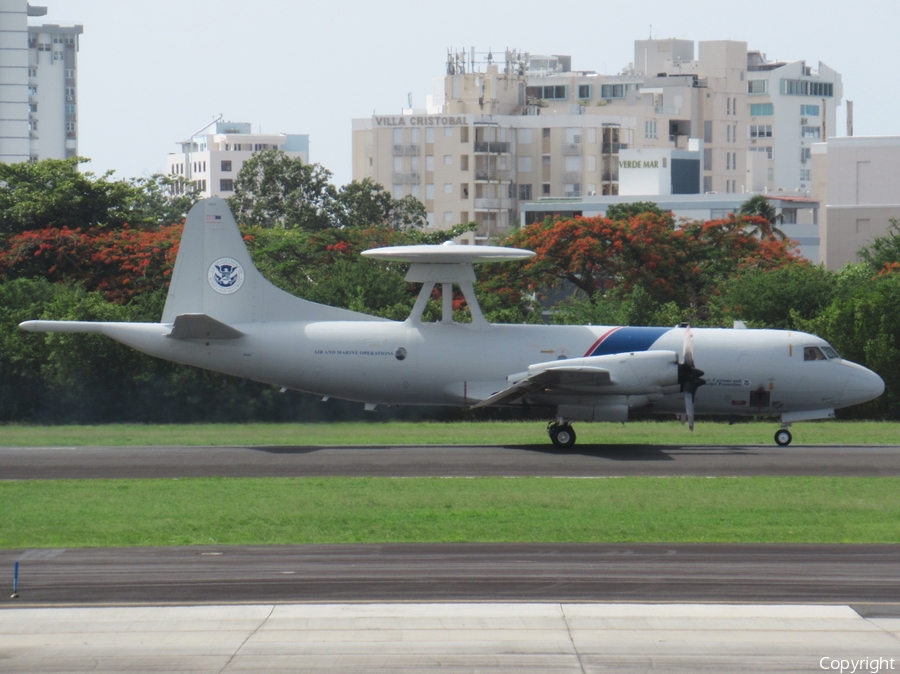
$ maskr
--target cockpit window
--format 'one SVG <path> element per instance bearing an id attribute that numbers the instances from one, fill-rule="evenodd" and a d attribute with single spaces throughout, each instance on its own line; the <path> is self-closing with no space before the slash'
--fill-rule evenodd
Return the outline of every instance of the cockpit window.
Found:
<path id="1" fill-rule="evenodd" d="M 825 355 L 822 350 L 818 347 L 804 347 L 804 361 L 826 360 L 827 359 Z"/>
<path id="2" fill-rule="evenodd" d="M 818 347 L 814 346 L 809 346 L 804 348 L 804 361 L 809 361 L 833 359 L 839 358 L 839 356 L 834 348 L 827 346 Z"/>
<path id="3" fill-rule="evenodd" d="M 841 357 L 839 355 L 833 347 L 829 346 L 824 346 L 820 348 L 825 354 L 828 359 L 837 359 Z"/>

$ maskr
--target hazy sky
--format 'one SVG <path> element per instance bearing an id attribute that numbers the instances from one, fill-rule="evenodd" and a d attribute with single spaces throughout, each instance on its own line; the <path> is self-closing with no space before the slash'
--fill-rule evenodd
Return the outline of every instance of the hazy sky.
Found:
<path id="1" fill-rule="evenodd" d="M 753 3 L 722 0 L 639 0 L 613 3 L 594 0 L 490 2 L 456 1 L 394 2 L 239 0 L 32 0 L 32 4 L 49 6 L 45 22 L 76 22 L 84 25 L 79 56 L 79 153 L 92 159 L 90 171 L 115 170 L 118 178 L 140 176 L 164 170 L 166 154 L 177 150 L 176 144 L 222 112 L 226 120 L 252 122 L 254 131 L 310 134 L 310 159 L 332 170 L 337 185 L 351 180 L 351 119 L 378 113 L 399 114 L 411 92 L 414 107 L 423 107 L 434 77 L 444 74 L 447 48 L 502 51 L 507 48 L 538 54 L 571 54 L 574 69 L 614 74 L 633 60 L 633 40 L 649 37 L 701 40 L 734 39 L 779 60 L 805 60 L 815 68 L 820 60 L 843 74 L 845 99 L 853 100 L 855 135 L 900 135 L 900 121 L 895 26 L 900 9 L 885 0 L 798 2 L 794 0 L 757 0 Z M 845 135 L 845 105 L 837 118 L 838 135 Z"/>

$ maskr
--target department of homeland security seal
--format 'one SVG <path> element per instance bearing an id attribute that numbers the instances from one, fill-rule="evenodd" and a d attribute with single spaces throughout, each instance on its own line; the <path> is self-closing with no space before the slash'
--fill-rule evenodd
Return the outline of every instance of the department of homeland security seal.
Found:
<path id="1" fill-rule="evenodd" d="M 208 271 L 208 280 L 211 287 L 217 292 L 221 294 L 231 294 L 237 291 L 242 285 L 244 281 L 244 271 L 241 265 L 235 260 L 231 258 L 220 258 L 211 265 Z"/>

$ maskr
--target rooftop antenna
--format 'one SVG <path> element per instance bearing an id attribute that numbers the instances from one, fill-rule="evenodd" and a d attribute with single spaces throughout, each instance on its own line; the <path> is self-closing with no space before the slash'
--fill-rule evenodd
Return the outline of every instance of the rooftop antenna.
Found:
<path id="1" fill-rule="evenodd" d="M 649 39 L 653 40 L 652 39 L 652 24 L 650 24 L 649 31 Z"/>

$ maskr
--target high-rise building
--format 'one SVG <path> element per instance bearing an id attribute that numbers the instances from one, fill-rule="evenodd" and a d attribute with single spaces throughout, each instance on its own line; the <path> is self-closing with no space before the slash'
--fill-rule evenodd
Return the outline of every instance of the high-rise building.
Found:
<path id="1" fill-rule="evenodd" d="M 83 31 L 82 25 L 30 24 L 27 17 L 45 16 L 47 8 L 29 5 L 26 0 L 0 0 L 0 162 L 34 161 L 51 158 L 59 159 L 77 155 L 78 126 L 77 55 L 80 35 Z"/>
<path id="2" fill-rule="evenodd" d="M 254 152 L 271 149 L 283 150 L 288 156 L 298 157 L 306 164 L 309 160 L 309 136 L 297 134 L 272 134 L 252 133 L 250 123 L 224 121 L 220 117 L 205 125 L 186 140 L 180 142 L 181 152 L 168 154 L 167 173 L 188 182 L 194 182 L 199 189 L 202 197 L 218 196 L 226 198 L 232 195 L 236 175 Z"/>
<path id="3" fill-rule="evenodd" d="M 835 110 L 841 98 L 841 76 L 821 63 L 817 71 L 802 63 L 771 63 L 739 41 L 701 41 L 696 59 L 693 40 L 637 40 L 632 62 L 615 76 L 571 69 L 571 56 L 538 56 L 508 50 L 500 59 L 473 52 L 448 52 L 446 75 L 438 79 L 425 109 L 353 120 L 353 179 L 369 178 L 390 188 L 396 199 L 411 193 L 425 203 L 429 225 L 438 229 L 469 220 L 478 223 L 477 238 L 500 234 L 516 221 L 518 204 L 545 197 L 574 198 L 595 194 L 644 196 L 694 193 L 803 192 L 811 187 L 809 144 L 815 138 L 834 134 Z M 649 184 L 657 191 L 640 192 Z"/>

